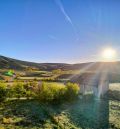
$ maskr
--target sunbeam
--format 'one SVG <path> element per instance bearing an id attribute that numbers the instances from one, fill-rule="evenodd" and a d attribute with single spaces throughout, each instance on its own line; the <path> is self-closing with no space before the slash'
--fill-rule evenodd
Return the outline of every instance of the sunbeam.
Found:
<path id="1" fill-rule="evenodd" d="M 93 66 L 97 63 L 95 62 L 93 62 L 86 65 L 84 65 L 84 67 L 79 69 L 78 72 L 78 74 L 71 75 L 68 79 L 71 80 L 73 80 L 81 75 L 87 71 Z"/>

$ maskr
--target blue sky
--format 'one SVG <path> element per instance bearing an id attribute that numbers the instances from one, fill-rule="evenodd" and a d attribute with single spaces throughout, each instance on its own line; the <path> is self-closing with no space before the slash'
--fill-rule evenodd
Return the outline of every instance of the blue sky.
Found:
<path id="1" fill-rule="evenodd" d="M 98 61 L 100 57 L 99 53 L 101 52 L 103 48 L 111 47 L 117 50 L 119 57 L 120 41 L 120 1 L 118 0 L 0 0 L 0 54 L 6 56 L 15 58 L 23 60 L 39 62 L 56 62 L 75 63 L 91 61 Z"/>

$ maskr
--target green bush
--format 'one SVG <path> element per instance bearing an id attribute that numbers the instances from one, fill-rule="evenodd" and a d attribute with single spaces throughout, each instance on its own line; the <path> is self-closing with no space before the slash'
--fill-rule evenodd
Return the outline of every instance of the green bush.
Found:
<path id="1" fill-rule="evenodd" d="M 68 83 L 66 86 L 63 86 L 59 84 L 49 83 L 43 83 L 40 90 L 38 91 L 37 96 L 40 101 L 46 103 L 56 103 L 54 104 L 59 103 L 66 101 L 72 100 L 76 97 L 77 97 L 79 92 L 79 88 L 77 84 Z"/>
<path id="2" fill-rule="evenodd" d="M 26 90 L 25 97 L 27 97 L 27 99 L 29 99 L 36 96 L 34 92 L 30 90 L 28 90 L 27 92 Z"/>
<path id="3" fill-rule="evenodd" d="M 16 98 L 25 97 L 26 93 L 26 91 L 24 87 L 24 84 L 19 82 L 20 83 L 14 83 L 12 87 L 11 93 L 13 94 L 13 97 L 18 97 Z"/>
<path id="4" fill-rule="evenodd" d="M 74 83 L 70 83 L 70 82 L 66 84 L 66 89 L 65 96 L 66 100 L 73 100 L 74 99 L 78 96 L 79 92 L 80 89 L 78 85 Z"/>
<path id="5" fill-rule="evenodd" d="M 6 83 L 0 83 L 0 101 L 2 101 L 6 98 L 18 98 L 25 97 L 29 99 L 30 98 L 37 98 L 40 102 L 56 104 L 63 102 L 68 101 L 75 99 L 78 95 L 79 91 L 79 88 L 77 84 L 69 83 L 68 83 L 65 85 L 64 85 L 57 83 L 50 83 L 46 82 L 39 84 L 35 82 L 24 83 L 22 82 L 14 82 L 12 86 L 7 87 L 5 84 Z"/>
<path id="6" fill-rule="evenodd" d="M 24 86 L 25 93 L 25 97 L 29 98 L 28 99 L 32 97 L 35 97 L 35 88 L 37 91 L 38 87 L 38 83 L 35 81 L 31 82 L 24 83 L 23 87 Z"/>
<path id="7" fill-rule="evenodd" d="M 7 97 L 7 88 L 5 83 L 0 83 L 0 101 L 4 101 Z"/>
<path id="8" fill-rule="evenodd" d="M 61 90 L 65 87 L 61 86 L 58 85 L 60 84 L 47 83 L 43 83 L 40 90 L 37 92 L 39 92 L 38 95 L 39 100 L 43 102 L 48 103 L 53 102 L 59 100 L 57 99 L 60 91 Z"/>

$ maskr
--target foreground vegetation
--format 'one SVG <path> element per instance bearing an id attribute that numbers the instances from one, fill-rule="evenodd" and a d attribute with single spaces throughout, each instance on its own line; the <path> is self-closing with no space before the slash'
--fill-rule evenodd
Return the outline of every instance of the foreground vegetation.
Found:
<path id="1" fill-rule="evenodd" d="M 15 101 L 17 100 L 5 101 L 7 102 L 1 104 L 0 109 L 0 129 L 119 129 L 120 127 L 120 115 L 119 117 L 120 103 L 117 101 L 109 100 L 104 100 L 98 101 L 89 96 L 90 97 L 85 96 L 82 100 L 78 100 L 70 103 L 66 103 L 59 105 L 44 104 L 39 102 L 36 100 L 22 100 L 22 99 Z"/>
<path id="2" fill-rule="evenodd" d="M 33 81 L 31 82 L 14 82 L 10 85 L 7 83 L 0 83 L 0 119 L 0 129 L 119 129 L 120 127 L 120 99 L 119 101 L 120 96 L 119 91 L 110 90 L 108 95 L 104 98 L 100 100 L 95 100 L 92 95 L 88 95 L 82 96 L 78 100 L 79 90 L 80 90 L 77 84 L 69 83 L 64 84 L 60 83 L 42 82 Z"/>
<path id="3" fill-rule="evenodd" d="M 16 82 L 11 85 L 12 86 L 7 85 L 4 83 L 0 83 L 0 100 L 1 102 L 7 99 L 18 98 L 18 99 L 23 98 L 32 99 L 36 99 L 41 102 L 48 103 L 61 103 L 65 101 L 69 101 L 73 100 L 77 97 L 78 97 L 79 91 L 79 87 L 77 84 L 69 83 L 65 84 L 67 85 L 63 85 L 58 83 L 54 83 L 38 82 L 40 83 L 34 82 L 30 82 L 24 83 Z"/>

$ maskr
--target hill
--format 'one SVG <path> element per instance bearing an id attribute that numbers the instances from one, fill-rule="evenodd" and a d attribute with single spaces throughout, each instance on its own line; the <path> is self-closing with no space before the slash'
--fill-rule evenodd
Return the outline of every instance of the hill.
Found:
<path id="1" fill-rule="evenodd" d="M 25 70 L 25 69 L 30 67 L 30 68 L 49 71 L 56 69 L 69 70 L 75 70 L 92 71 L 96 71 L 100 70 L 105 71 L 107 70 L 114 73 L 120 73 L 120 62 L 92 62 L 86 63 L 74 64 L 58 63 L 37 63 L 25 61 L 23 61 L 11 58 L 3 56 L 0 56 L 0 69 L 10 69 L 21 70 Z"/>
<path id="2" fill-rule="evenodd" d="M 63 69 L 63 67 L 69 67 L 70 65 L 69 64 L 61 63 L 37 63 L 25 61 L 23 61 L 11 58 L 3 56 L 0 56 L 0 69 L 12 69 L 19 70 L 23 70 L 29 67 L 34 68 L 32 69 L 36 68 L 42 70 L 48 70 L 59 69 Z"/>

